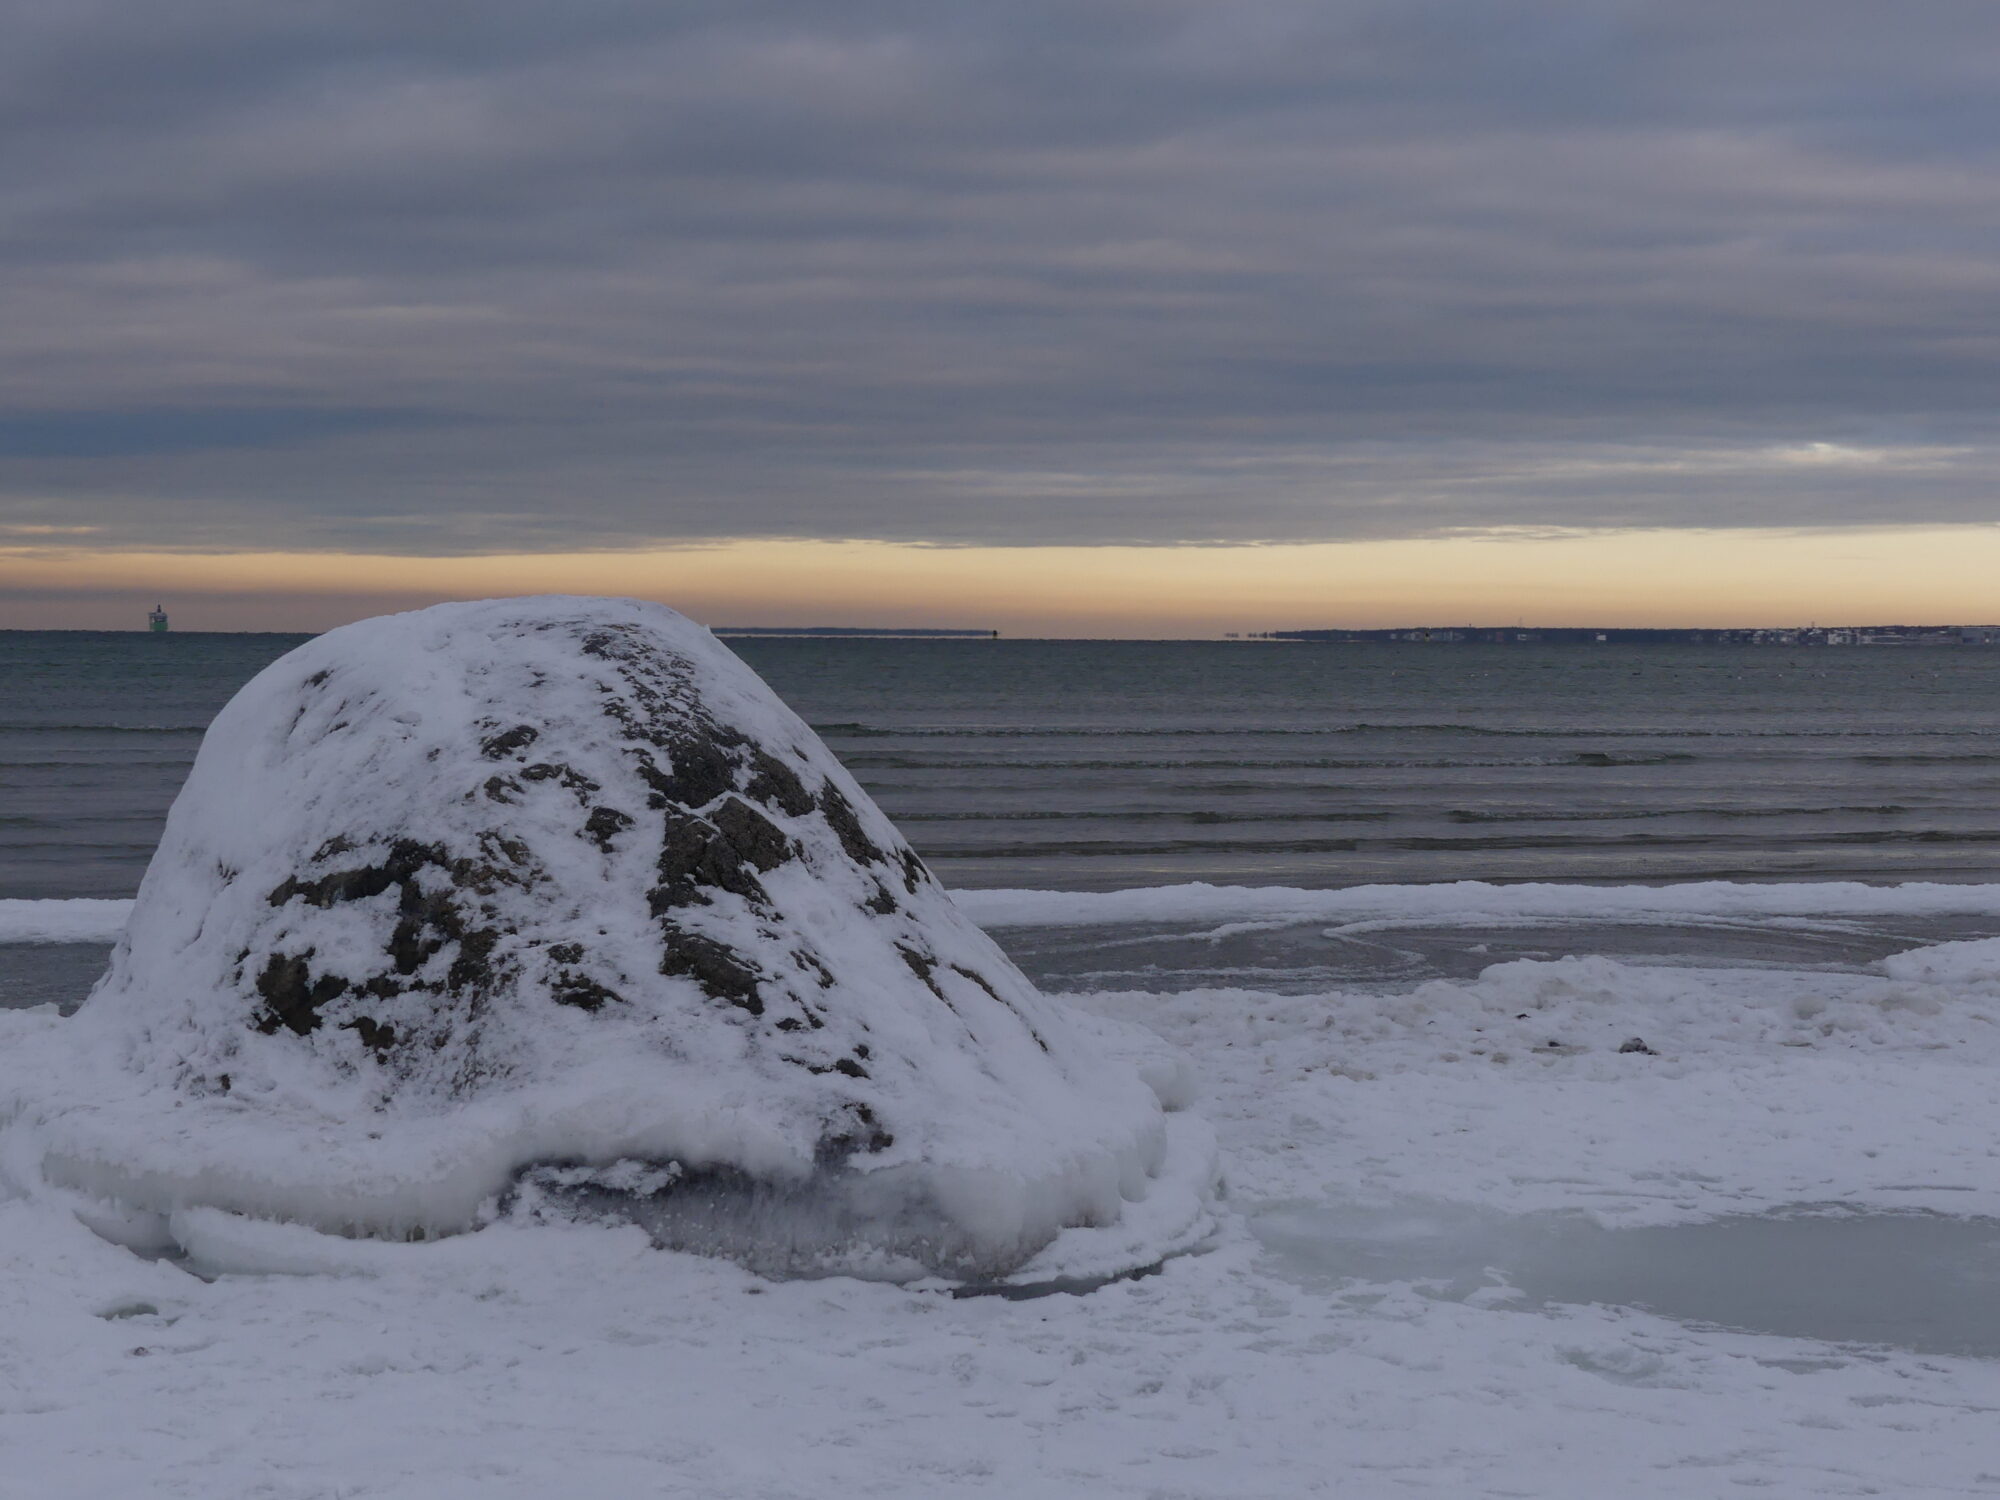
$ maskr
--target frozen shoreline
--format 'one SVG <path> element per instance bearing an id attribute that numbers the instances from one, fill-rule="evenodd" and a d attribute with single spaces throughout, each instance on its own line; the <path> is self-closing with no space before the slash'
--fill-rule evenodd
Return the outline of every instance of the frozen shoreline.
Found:
<path id="1" fill-rule="evenodd" d="M 974 920 L 987 927 L 1084 925 L 1196 920 L 1285 923 L 1314 920 L 1343 924 L 1402 919 L 1478 924 L 1525 920 L 1632 920 L 1696 916 L 1828 917 L 1885 914 L 1909 916 L 2000 913 L 2000 885 L 1932 883 L 1873 885 L 1856 882 L 1697 882 L 1663 885 L 1496 884 L 1466 881 L 1423 885 L 1367 885 L 1334 889 L 1188 884 L 1099 892 L 1004 889 L 955 890 L 954 899 Z"/>
<path id="2" fill-rule="evenodd" d="M 44 943 L 113 942 L 122 933 L 133 906 L 131 899 L 58 899 L 54 900 L 0 899 L 0 943 Z"/>
<path id="3" fill-rule="evenodd" d="M 1524 920 L 1632 920 L 1697 916 L 1785 917 L 2000 915 L 2000 884 L 1920 882 L 1890 885 L 1849 882 L 1698 882 L 1658 885 L 1495 884 L 1471 881 L 1416 885 L 1367 885 L 1326 890 L 1275 886 L 1220 886 L 1200 882 L 1102 892 L 1025 889 L 957 889 L 952 899 L 974 921 L 985 927 L 1068 926 L 1197 920 L 1286 923 L 1316 920 L 1339 924 L 1404 919 L 1472 924 Z M 117 899 L 0 899 L 0 943 L 114 941 L 122 930 L 133 903 Z"/>
<path id="4" fill-rule="evenodd" d="M 503 1226 L 431 1245 L 362 1244 L 212 1217 L 204 1244 L 271 1272 L 202 1279 L 104 1244 L 47 1191 L 0 1200 L 0 1436 L 11 1457 L 0 1495 L 40 1499 L 113 1493 L 538 1499 L 571 1491 L 723 1497 L 994 1495 L 1700 1497 L 1748 1486 L 1793 1495 L 1982 1493 L 2000 1483 L 2000 1361 L 1720 1329 L 1510 1284 L 1506 1249 L 1534 1224 L 1574 1223 L 1604 1255 L 1660 1232 L 1788 1210 L 1959 1224 L 1980 1275 L 1981 1219 L 1999 1217 L 2000 942 L 1933 944 L 1858 971 L 1624 964 L 1602 955 L 1515 961 L 1391 994 L 1180 988 L 1068 996 L 1078 1009 L 1146 1025 L 1193 1058 L 1225 1153 L 1234 1211 L 1218 1244 L 1141 1281 L 1014 1304 L 836 1280 L 764 1283 L 731 1265 L 652 1250 L 630 1229 Z M 1636 920 L 1652 917 L 1993 914 L 2000 886 L 1784 886 L 1632 888 L 1455 886 L 1322 892 L 959 893 L 981 923 L 1294 922 Z M 47 1009 L 0 1013 L 0 1091 L 11 1092 L 69 1024 Z M 1376 1235 L 1370 1263 L 1312 1262 L 1314 1224 Z M 1289 1225 L 1290 1250 L 1258 1242 L 1250 1223 Z M 1702 1240 L 1718 1277 L 1732 1275 L 1726 1243 Z M 1907 1291 L 1884 1273 L 1884 1306 Z"/>

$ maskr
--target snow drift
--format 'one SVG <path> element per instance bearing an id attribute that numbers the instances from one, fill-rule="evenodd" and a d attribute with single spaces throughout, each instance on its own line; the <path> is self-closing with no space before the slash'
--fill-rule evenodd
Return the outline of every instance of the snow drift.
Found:
<path id="1" fill-rule="evenodd" d="M 210 727 L 103 981 L 66 1027 L 67 1077 L 14 1108 L 48 1181 L 82 1196 L 94 1223 L 132 1242 L 172 1243 L 175 1218 L 211 1208 L 353 1236 L 416 1238 L 468 1230 L 499 1214 L 627 1217 L 670 1246 L 730 1254 L 765 1272 L 985 1277 L 1108 1274 L 1145 1265 L 1201 1233 L 1214 1180 L 1213 1145 L 1198 1122 L 1165 1114 L 1182 1101 L 1175 1063 L 1142 1035 L 1049 1002 L 957 908 L 889 823 L 804 724 L 709 633 L 665 608 L 626 601 L 542 597 L 445 606 L 357 623 L 303 645 L 248 683 Z"/>

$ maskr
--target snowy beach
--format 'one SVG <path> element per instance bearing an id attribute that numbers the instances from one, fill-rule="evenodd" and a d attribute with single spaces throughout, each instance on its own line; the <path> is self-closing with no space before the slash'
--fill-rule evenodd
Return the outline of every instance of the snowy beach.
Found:
<path id="1" fill-rule="evenodd" d="M 1508 962 L 1469 982 L 1434 980 L 1402 994 L 1117 991 L 1072 997 L 1073 1005 L 1147 1025 L 1194 1056 L 1230 1172 L 1232 1218 L 1205 1251 L 1093 1294 L 1012 1301 L 848 1281 L 764 1282 L 726 1263 L 653 1250 L 636 1229 L 501 1226 L 437 1244 L 353 1243 L 217 1215 L 191 1229 L 225 1273 L 208 1278 L 107 1245 L 50 1196 L 6 1202 L 6 1475 L 10 1495 L 541 1496 L 561 1490 L 663 1495 L 1710 1496 L 1748 1486 L 1786 1495 L 1981 1494 L 2000 1486 L 1990 1412 L 2000 1396 L 1997 1346 L 1950 1350 L 1993 1333 L 1980 1299 L 2000 1276 L 2000 1193 L 1991 1069 L 2000 1061 L 2000 946 L 1922 948 L 1871 973 L 1635 967 L 1598 957 Z M 1853 1273 L 1816 1306 L 1797 1290 L 1852 1261 L 1858 1219 L 1885 1226 L 1874 1343 L 1854 1342 Z M 1781 1276 L 1726 1237 L 1734 1215 L 1802 1215 Z M 1810 891 L 1712 890 L 1711 914 L 1782 920 Z M 46 1010 L 0 1013 L 10 1064 L 33 1056 L 66 1023 Z M 1932 910 L 2000 918 L 2000 888 L 1934 890 Z M 1743 1326 L 1737 1284 L 1760 1269 L 1779 1329 Z M 1690 893 L 1569 891 L 1575 908 L 1649 898 L 1694 917 Z M 1940 1285 L 1969 1304 L 1956 1325 L 1916 1289 Z M 1909 917 L 1921 893 L 1881 890 L 1879 915 Z M 1250 892 L 1211 892 L 1216 916 L 1239 921 Z M 1711 1239 L 1649 1244 L 1646 1233 L 1707 1224 Z M 1409 910 L 1436 919 L 1442 893 L 1411 890 Z M 40 918 L 73 933 L 89 914 L 51 907 Z M 1609 1263 L 1625 1305 L 1593 1303 Z M 1851 889 L 1827 894 L 1853 920 L 1870 915 Z M 1159 891 L 1158 905 L 1197 909 L 1202 892 Z M 1639 1235 L 1619 1281 L 1619 1232 Z M 1942 1221 L 1969 1226 L 1957 1242 L 1929 1232 Z M 1544 920 L 1565 893 L 1532 893 Z"/>
<path id="2" fill-rule="evenodd" d="M 2000 885 L 1861 879 L 1287 884 L 1283 849 L 1258 884 L 1173 879 L 1119 890 L 990 884 L 953 890 L 957 905 L 1081 1025 L 1141 1026 L 1187 1059 L 1229 1190 L 1213 1231 L 1153 1271 L 1082 1295 L 960 1295 L 944 1280 L 763 1279 L 728 1261 L 656 1248 L 638 1227 L 506 1221 L 422 1244 L 348 1238 L 208 1206 L 171 1216 L 172 1256 L 114 1244 L 119 1228 L 31 1161 L 34 1132 L 0 1133 L 0 1495 L 542 1498 L 560 1492 L 735 1498 L 827 1495 L 1708 1497 L 1745 1488 L 1783 1495 L 2000 1493 Z M 0 1112 L 61 1090 L 76 1023 L 68 1016 L 131 913 L 114 880 L 73 898 L 0 900 Z M 1351 774 L 1299 774 L 1255 751 L 1169 785 L 1147 768 L 949 769 L 999 786 L 1000 811 L 1122 806 L 1135 833 L 1147 814 L 1206 796 L 1201 777 L 1258 781 L 1258 807 L 1320 816 Z M 1792 771 L 1770 798 L 1850 829 L 1900 766 L 1846 761 L 1818 791 Z M 1969 869 L 1978 849 L 1976 764 L 1921 770 L 1937 828 L 1968 830 L 1911 845 Z M 1703 762 L 1660 761 L 1614 774 L 1690 822 L 1709 793 Z M 1493 812 L 1554 810 L 1516 771 L 1466 766 L 1462 784 Z M 1171 817 L 1155 817 L 1156 863 L 1263 859 L 1244 840 L 1191 853 Z M 1060 869 L 1091 885 L 1089 854 L 980 855 L 988 869 Z M 1903 733 L 1967 740 L 1986 732 L 1958 701 Z M 1561 703 L 1523 703 L 1587 751 L 1591 735 L 1673 727 L 1600 723 L 1560 730 Z M 1810 695 L 1746 710 L 1792 734 L 1816 714 Z M 1615 822 L 1631 792 L 1560 793 Z M 884 715 L 938 718 L 940 693 Z"/>

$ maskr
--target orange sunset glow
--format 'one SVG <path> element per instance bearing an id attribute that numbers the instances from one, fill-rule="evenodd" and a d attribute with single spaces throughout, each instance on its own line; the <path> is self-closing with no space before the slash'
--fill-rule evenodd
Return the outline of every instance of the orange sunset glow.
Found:
<path id="1" fill-rule="evenodd" d="M 660 599 L 709 624 L 938 626 L 997 629 L 1010 636 L 1200 637 L 1269 629 L 1463 622 L 1557 625 L 1785 625 L 1813 621 L 1986 621 L 2000 613 L 1990 580 L 2000 575 L 2000 526 L 1809 532 L 1656 530 L 1227 547 L 923 547 L 872 542 L 748 541 L 630 551 L 435 557 L 295 552 L 93 551 L 78 547 L 20 546 L 0 551 L 0 627 L 132 628 L 143 608 L 165 599 L 183 629 L 321 629 L 369 614 L 453 599 L 550 591 Z"/>

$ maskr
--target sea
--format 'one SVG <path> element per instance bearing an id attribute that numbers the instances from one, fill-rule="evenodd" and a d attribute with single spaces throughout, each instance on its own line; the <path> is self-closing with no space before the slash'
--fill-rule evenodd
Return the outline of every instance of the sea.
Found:
<path id="1" fill-rule="evenodd" d="M 1414 983 L 1496 960 L 1585 949 L 1653 962 L 1724 959 L 1789 967 L 1862 965 L 1915 942 L 1986 934 L 1991 921 L 1971 912 L 1815 924 L 1797 915 L 1692 925 L 1509 921 L 1490 931 L 1420 920 L 1436 904 L 1417 900 L 1392 941 L 1358 932 L 1331 938 L 1324 899 L 1301 921 L 1280 901 L 1269 919 L 1218 931 L 1186 893 L 1212 887 L 1324 892 L 1476 882 L 1594 887 L 1729 882 L 1987 883 L 2000 873 L 2000 649 L 911 639 L 751 638 L 729 644 L 817 729 L 949 887 L 969 893 L 1157 891 L 1157 909 L 1124 905 L 1116 922 L 1024 920 L 1000 898 L 967 898 L 1032 975 L 1052 988 L 1180 987 L 1225 983 L 1279 991 Z M 211 716 L 254 673 L 307 637 L 290 635 L 0 632 L 0 899 L 131 896 Z M 104 943 L 8 946 L 0 1001 L 73 1003 L 103 964 Z"/>

